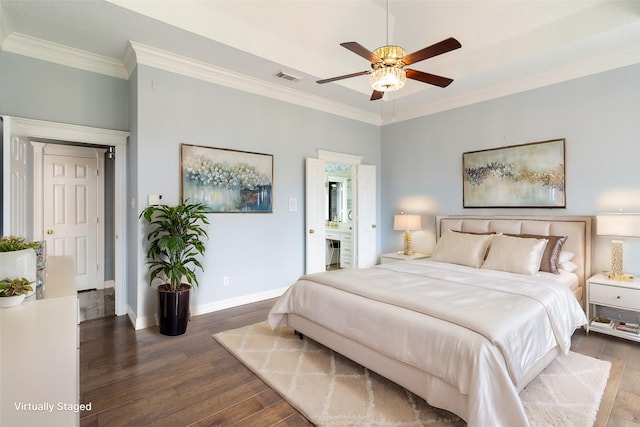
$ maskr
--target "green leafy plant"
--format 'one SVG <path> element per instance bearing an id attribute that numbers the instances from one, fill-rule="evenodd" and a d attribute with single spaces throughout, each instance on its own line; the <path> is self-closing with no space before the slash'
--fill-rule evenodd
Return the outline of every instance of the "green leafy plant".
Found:
<path id="1" fill-rule="evenodd" d="M 197 266 L 200 270 L 204 270 L 197 257 L 203 255 L 205 251 L 204 238 L 208 239 L 207 231 L 202 226 L 210 223 L 205 215 L 206 205 L 199 203 L 190 203 L 186 202 L 177 206 L 157 205 L 152 205 L 143 210 L 140 215 L 149 225 L 150 230 L 146 237 L 148 244 L 147 256 L 150 275 L 150 286 L 157 277 L 166 281 L 167 290 L 174 291 L 181 289 L 183 277 L 187 284 L 198 286 L 198 281 L 195 271 Z"/>
<path id="2" fill-rule="evenodd" d="M 15 236 L 3 236 L 0 240 L 0 252 L 6 252 L 17 251 L 30 248 L 34 249 L 38 247 L 38 242 L 26 242 L 25 237 Z"/>
<path id="3" fill-rule="evenodd" d="M 6 278 L 0 281 L 0 297 L 7 297 L 20 295 L 25 294 L 33 290 L 31 283 L 27 278 L 16 278 L 12 279 Z"/>

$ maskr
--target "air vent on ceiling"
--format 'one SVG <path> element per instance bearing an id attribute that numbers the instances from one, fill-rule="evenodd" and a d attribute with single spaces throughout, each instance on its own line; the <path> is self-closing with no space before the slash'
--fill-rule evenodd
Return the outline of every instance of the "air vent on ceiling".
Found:
<path id="1" fill-rule="evenodd" d="M 293 82 L 297 82 L 301 80 L 299 77 L 281 71 L 276 74 L 276 77 L 282 78 Z"/>

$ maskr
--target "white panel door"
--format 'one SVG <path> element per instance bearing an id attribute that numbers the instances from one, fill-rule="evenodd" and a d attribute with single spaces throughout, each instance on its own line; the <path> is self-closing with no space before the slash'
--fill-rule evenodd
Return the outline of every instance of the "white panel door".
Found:
<path id="1" fill-rule="evenodd" d="M 13 125 L 11 118 L 4 116 L 3 125 L 3 138 L 4 142 L 3 153 L 4 160 L 3 165 L 3 220 L 2 235 L 19 235 L 31 240 L 30 224 L 27 224 L 28 212 L 31 206 L 27 196 L 31 194 L 27 187 L 28 161 L 28 152 L 29 144 L 27 136 L 16 134 L 17 126 Z"/>
<path id="2" fill-rule="evenodd" d="M 97 285 L 97 199 L 97 158 L 54 155 L 44 155 L 43 187 L 44 206 L 43 223 L 48 256 L 69 256 L 74 259 L 76 285 L 78 290 L 95 289 Z"/>
<path id="3" fill-rule="evenodd" d="M 376 189 L 376 167 L 373 165 L 367 165 L 359 164 L 357 167 L 357 210 L 358 216 L 357 227 L 358 231 L 357 236 L 357 268 L 363 268 L 371 267 L 377 263 L 377 240 Z"/>
<path id="4" fill-rule="evenodd" d="M 325 226 L 325 161 L 320 159 L 306 158 L 305 202 L 306 272 L 308 274 L 326 270 L 326 249 Z"/>

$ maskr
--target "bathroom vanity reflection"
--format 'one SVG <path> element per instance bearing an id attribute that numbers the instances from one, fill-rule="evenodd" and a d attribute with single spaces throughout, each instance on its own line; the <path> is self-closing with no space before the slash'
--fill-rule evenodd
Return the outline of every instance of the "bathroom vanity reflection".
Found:
<path id="1" fill-rule="evenodd" d="M 348 163 L 326 162 L 325 169 L 325 186 L 326 190 L 325 219 L 326 249 L 326 269 L 349 268 L 353 267 L 353 236 L 352 217 L 353 195 L 352 180 L 353 169 L 352 165 Z"/>

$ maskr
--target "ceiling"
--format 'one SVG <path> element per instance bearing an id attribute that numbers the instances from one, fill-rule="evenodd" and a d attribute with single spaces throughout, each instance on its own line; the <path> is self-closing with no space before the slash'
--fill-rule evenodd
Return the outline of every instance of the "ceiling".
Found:
<path id="1" fill-rule="evenodd" d="M 385 124 L 429 114 L 625 66 L 640 62 L 640 0 L 561 1 L 483 0 L 416 1 L 402 0 L 244 0 L 162 0 L 60 1 L 0 0 L 0 34 L 3 50 L 34 56 L 36 51 L 22 48 L 24 39 L 47 47 L 39 52 L 50 52 L 70 48 L 76 54 L 127 65 L 128 46 L 134 45 L 140 62 L 142 47 L 149 47 L 167 57 L 189 58 L 204 67 L 245 83 L 244 89 L 267 95 L 284 92 L 301 104 L 362 120 Z M 386 94 L 383 101 L 368 101 L 371 94 L 368 75 L 321 85 L 314 83 L 319 79 L 369 70 L 369 62 L 340 46 L 340 42 L 355 41 L 372 50 L 386 43 L 396 44 L 412 52 L 452 36 L 461 42 L 463 48 L 411 65 L 414 69 L 453 78 L 454 82 L 445 89 L 410 80 L 402 90 Z M 276 77 L 279 71 L 301 78 L 295 82 Z M 43 59 L 59 62 L 55 57 Z"/>

